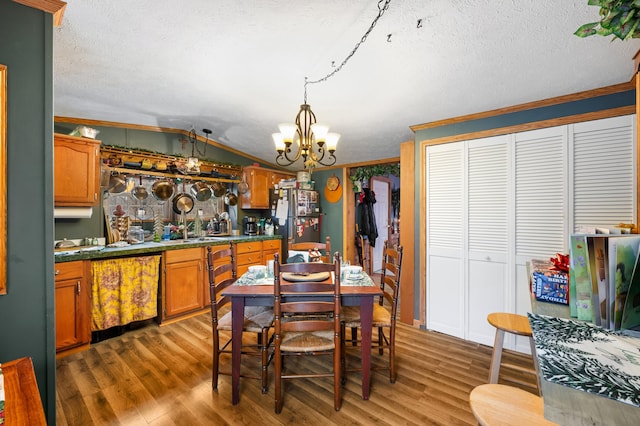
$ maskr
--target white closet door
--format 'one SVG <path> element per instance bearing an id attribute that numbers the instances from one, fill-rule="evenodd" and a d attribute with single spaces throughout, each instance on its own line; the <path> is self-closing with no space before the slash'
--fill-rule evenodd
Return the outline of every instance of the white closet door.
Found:
<path id="1" fill-rule="evenodd" d="M 597 225 L 605 227 L 612 227 L 620 223 L 636 223 L 636 200 L 635 133 L 635 116 L 625 116 L 593 121 L 572 125 L 570 131 L 572 131 L 571 146 L 573 162 L 572 185 L 572 201 L 573 227 L 570 232 L 575 232 L 583 225 Z"/>
<path id="2" fill-rule="evenodd" d="M 468 274 L 466 290 L 466 339 L 489 345 L 493 344 L 495 329 L 487 323 L 487 315 L 492 312 L 502 312 L 507 311 L 512 293 L 508 263 L 510 226 L 510 203 L 509 182 L 510 174 L 509 135 L 467 141 L 467 219 L 468 259 L 467 268 Z"/>
<path id="3" fill-rule="evenodd" d="M 464 285 L 465 269 L 464 252 L 464 234 L 465 189 L 464 142 L 428 147 L 426 149 L 426 178 L 427 210 L 426 214 L 427 234 L 427 286 L 426 293 L 427 303 L 426 316 L 427 328 L 465 339 Z"/>
<path id="4" fill-rule="evenodd" d="M 533 258 L 547 259 L 558 253 L 565 253 L 567 248 L 565 236 L 568 232 L 566 213 L 567 209 L 567 125 L 519 133 L 515 134 L 514 152 L 515 176 L 513 183 L 515 194 L 515 238 L 514 242 L 516 278 L 513 288 L 513 302 L 516 306 L 510 306 L 509 311 L 524 315 L 532 310 L 528 275 L 526 269 L 526 262 Z M 527 353 L 531 352 L 528 339 L 507 334 L 504 346 Z"/>

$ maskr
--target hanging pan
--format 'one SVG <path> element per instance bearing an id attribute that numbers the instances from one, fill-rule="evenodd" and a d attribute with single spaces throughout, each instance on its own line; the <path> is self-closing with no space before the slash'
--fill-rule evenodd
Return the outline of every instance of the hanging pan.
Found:
<path id="1" fill-rule="evenodd" d="M 169 180 L 164 179 L 162 180 L 155 181 L 152 187 L 152 193 L 155 198 L 160 201 L 167 201 L 172 197 L 174 192 L 174 188 L 173 183 Z"/>
<path id="2" fill-rule="evenodd" d="M 225 195 L 224 200 L 225 204 L 228 206 L 235 206 L 237 203 L 237 195 L 228 191 Z"/>
<path id="3" fill-rule="evenodd" d="M 184 183 L 183 179 L 183 188 L 182 193 L 178 194 L 174 197 L 172 202 L 173 204 L 173 211 L 177 214 L 182 214 L 182 213 L 186 214 L 192 211 L 194 207 L 195 203 L 194 197 L 185 192 Z"/>
<path id="4" fill-rule="evenodd" d="M 134 187 L 133 191 L 132 192 L 133 197 L 141 201 L 147 199 L 147 198 L 149 194 L 145 186 L 143 186 L 142 175 L 140 175 L 139 186 Z"/>
<path id="5" fill-rule="evenodd" d="M 224 196 L 226 191 L 226 187 L 224 183 L 219 182 L 215 182 L 212 184 L 212 188 L 214 197 L 219 198 Z"/>
<path id="6" fill-rule="evenodd" d="M 194 197 L 199 201 L 206 201 L 210 199 L 212 195 L 212 191 L 210 187 L 204 182 L 200 181 L 193 184 L 190 189 L 190 194 Z"/>

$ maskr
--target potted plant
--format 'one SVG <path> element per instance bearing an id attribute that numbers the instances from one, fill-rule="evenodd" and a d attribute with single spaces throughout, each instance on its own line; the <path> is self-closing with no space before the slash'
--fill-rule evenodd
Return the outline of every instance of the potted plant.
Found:
<path id="1" fill-rule="evenodd" d="M 600 7 L 600 21 L 585 24 L 578 28 L 574 34 L 580 37 L 587 37 L 593 35 L 607 36 L 612 35 L 621 40 L 625 40 L 631 38 L 640 38 L 640 0 L 588 0 L 588 5 Z"/>

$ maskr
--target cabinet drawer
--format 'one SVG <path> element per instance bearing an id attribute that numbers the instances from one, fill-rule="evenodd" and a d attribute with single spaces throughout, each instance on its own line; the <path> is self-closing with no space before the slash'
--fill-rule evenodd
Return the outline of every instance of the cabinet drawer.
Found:
<path id="1" fill-rule="evenodd" d="M 250 253 L 242 253 L 237 256 L 237 265 L 244 265 L 263 264 L 263 257 L 262 252 L 252 252 Z"/>
<path id="2" fill-rule="evenodd" d="M 254 242 L 248 242 L 238 243 L 236 246 L 236 252 L 237 254 L 253 252 L 258 252 L 262 251 L 262 241 L 258 241 Z"/>
<path id="3" fill-rule="evenodd" d="M 198 260 L 202 259 L 202 248 L 195 248 L 176 250 L 170 250 L 164 252 L 165 256 L 165 262 L 169 264 L 179 262 L 190 260 Z"/>
<path id="4" fill-rule="evenodd" d="M 57 281 L 78 278 L 82 278 L 84 271 L 84 266 L 83 261 L 75 261 L 73 262 L 56 263 L 54 268 L 55 272 L 55 280 Z"/>
<path id="5" fill-rule="evenodd" d="M 264 251 L 271 250 L 281 250 L 281 240 L 266 240 L 262 242 L 263 244 L 263 249 Z"/>

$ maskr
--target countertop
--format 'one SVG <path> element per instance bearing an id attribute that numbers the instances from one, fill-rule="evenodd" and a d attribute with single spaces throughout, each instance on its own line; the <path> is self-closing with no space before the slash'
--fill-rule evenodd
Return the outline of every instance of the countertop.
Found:
<path id="1" fill-rule="evenodd" d="M 55 254 L 55 263 L 83 260 L 99 259 L 146 254 L 159 253 L 170 250 L 221 245 L 231 242 L 237 243 L 278 239 L 282 239 L 281 235 L 267 236 L 265 235 L 253 236 L 241 235 L 237 236 L 204 237 L 204 239 L 172 240 L 165 242 L 148 242 L 130 245 L 123 247 L 85 247 L 81 246 L 68 248 Z"/>

